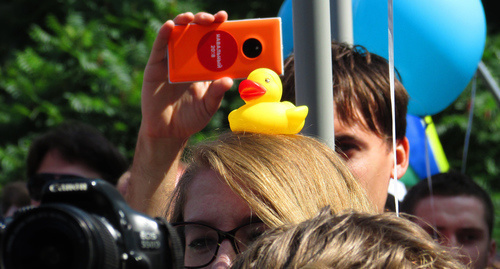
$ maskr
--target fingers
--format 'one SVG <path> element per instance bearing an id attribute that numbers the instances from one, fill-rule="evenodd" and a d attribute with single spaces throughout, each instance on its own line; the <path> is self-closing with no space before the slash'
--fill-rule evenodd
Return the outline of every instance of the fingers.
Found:
<path id="1" fill-rule="evenodd" d="M 192 22 L 202 25 L 208 25 L 214 22 L 215 18 L 214 15 L 204 12 L 198 12 L 194 17 L 194 21 Z"/>
<path id="2" fill-rule="evenodd" d="M 214 22 L 215 20 L 215 16 L 209 13 L 204 12 L 200 12 L 194 15 L 190 12 L 186 12 L 178 15 L 173 20 L 176 25 L 185 25 L 190 23 L 194 23 L 202 25 L 208 25 Z M 222 15 L 218 14 L 217 17 L 218 20 L 221 20 Z"/>
<path id="3" fill-rule="evenodd" d="M 173 21 L 176 25 L 184 25 L 192 22 L 193 21 L 195 16 L 190 12 L 187 12 L 180 14 L 175 17 Z"/>
<path id="4" fill-rule="evenodd" d="M 225 21 L 229 18 L 227 12 L 224 11 L 220 11 L 212 15 L 212 14 L 205 12 L 200 12 L 194 15 L 190 12 L 183 13 L 176 16 L 173 21 L 176 25 L 183 25 L 191 23 L 195 23 L 199 24 L 206 25 L 213 23 L 220 23 Z"/>
<path id="5" fill-rule="evenodd" d="M 212 23 L 220 23 L 225 21 L 229 18 L 227 12 L 223 11 L 220 11 L 213 15 L 209 13 L 204 12 L 200 12 L 195 15 L 190 12 L 186 12 L 178 15 L 172 20 L 167 21 L 161 28 L 153 46 L 153 50 L 157 49 L 163 52 L 168 42 L 168 39 L 172 30 L 175 25 L 183 25 L 191 23 L 195 23 L 203 25 L 208 25 Z"/>
<path id="6" fill-rule="evenodd" d="M 220 11 L 215 14 L 214 15 L 214 22 L 219 23 L 226 21 L 228 19 L 228 15 L 226 11 Z"/>
<path id="7" fill-rule="evenodd" d="M 228 17 L 227 13 L 224 11 L 220 11 L 215 14 L 211 14 L 204 12 L 200 12 L 195 15 L 194 16 L 193 23 L 196 23 L 202 25 L 209 25 L 213 23 L 220 23 L 226 21 Z"/>

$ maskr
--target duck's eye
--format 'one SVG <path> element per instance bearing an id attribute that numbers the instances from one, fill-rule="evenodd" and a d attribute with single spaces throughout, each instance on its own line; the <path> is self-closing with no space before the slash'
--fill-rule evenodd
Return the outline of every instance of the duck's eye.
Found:
<path id="1" fill-rule="evenodd" d="M 268 78 L 266 78 L 265 81 L 266 83 L 270 83 L 270 79 Z"/>

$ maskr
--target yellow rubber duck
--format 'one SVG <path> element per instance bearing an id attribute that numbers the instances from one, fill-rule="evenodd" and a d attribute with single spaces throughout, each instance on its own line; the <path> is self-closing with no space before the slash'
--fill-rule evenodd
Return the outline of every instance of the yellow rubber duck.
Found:
<path id="1" fill-rule="evenodd" d="M 251 72 L 248 77 L 239 84 L 239 89 L 240 97 L 244 100 L 246 104 L 231 112 L 228 117 L 230 127 L 233 132 L 249 132 L 271 134 L 295 134 L 301 131 L 305 123 L 305 119 L 308 113 L 308 106 L 302 106 L 297 107 L 290 102 L 280 102 L 282 94 L 282 84 L 278 75 L 272 70 L 265 68 L 260 68 Z"/>

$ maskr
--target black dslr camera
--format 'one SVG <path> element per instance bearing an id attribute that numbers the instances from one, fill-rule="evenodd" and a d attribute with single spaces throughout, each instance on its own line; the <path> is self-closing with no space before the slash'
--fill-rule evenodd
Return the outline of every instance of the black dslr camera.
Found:
<path id="1" fill-rule="evenodd" d="M 182 247 L 176 232 L 167 222 L 160 218 L 153 219 L 130 208 L 117 190 L 110 184 L 101 180 L 79 179 L 61 179 L 50 182 L 45 186 L 40 206 L 20 209 L 11 220 L 3 224 L 0 254 L 1 268 L 6 269 L 28 268 L 87 269 L 106 269 L 131 268 L 136 269 L 183 268 L 183 258 Z"/>

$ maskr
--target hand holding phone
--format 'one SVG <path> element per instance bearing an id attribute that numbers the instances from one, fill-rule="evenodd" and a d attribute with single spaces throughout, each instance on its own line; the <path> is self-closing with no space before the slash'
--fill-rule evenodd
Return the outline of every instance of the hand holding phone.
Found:
<path id="1" fill-rule="evenodd" d="M 281 75 L 283 71 L 282 39 L 281 34 L 281 18 L 268 18 L 266 19 L 258 19 L 227 21 L 213 24 L 208 26 L 195 24 L 181 25 L 176 25 L 171 34 L 168 45 L 169 81 L 173 83 L 183 82 L 213 80 L 225 77 L 236 79 L 247 77 L 250 72 L 258 68 L 268 68 Z"/>

